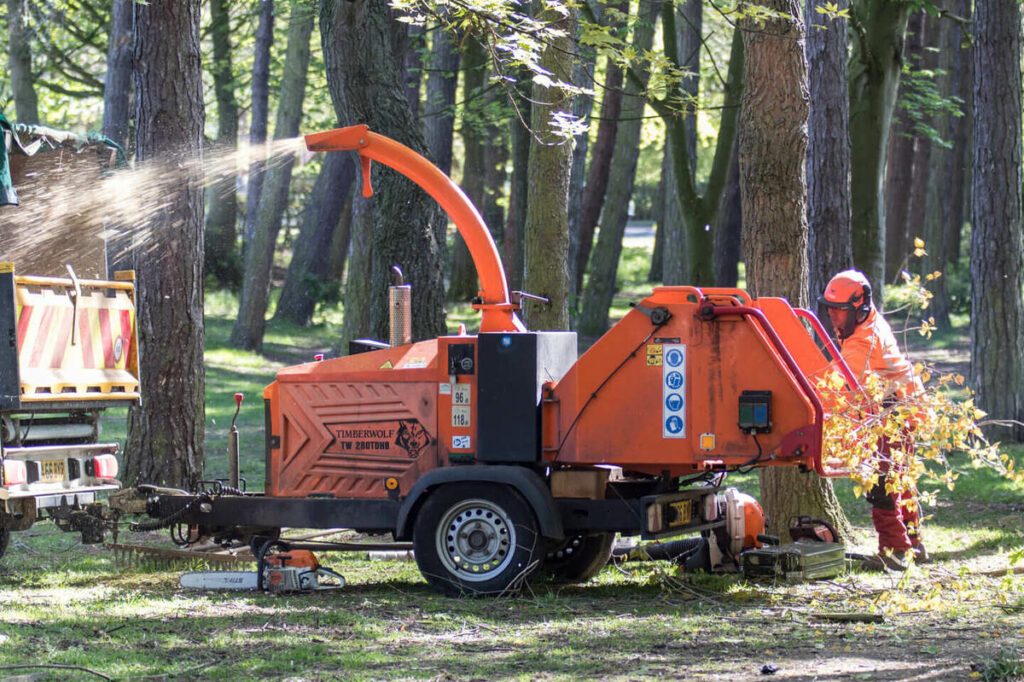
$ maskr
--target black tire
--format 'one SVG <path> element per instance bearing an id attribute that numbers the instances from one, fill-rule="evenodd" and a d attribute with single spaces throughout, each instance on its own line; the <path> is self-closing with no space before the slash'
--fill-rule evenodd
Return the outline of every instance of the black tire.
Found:
<path id="1" fill-rule="evenodd" d="M 542 544 L 536 519 L 530 507 L 517 492 L 504 485 L 480 483 L 458 483 L 444 486 L 430 494 L 417 515 L 413 535 L 416 561 L 423 576 L 435 589 L 449 596 L 496 596 L 516 593 L 540 564 Z"/>
<path id="2" fill-rule="evenodd" d="M 574 536 L 563 542 L 553 546 L 548 551 L 542 569 L 554 582 L 573 583 L 582 583 L 591 579 L 605 567 L 610 559 L 615 533 L 598 533 L 591 535 L 580 535 Z"/>

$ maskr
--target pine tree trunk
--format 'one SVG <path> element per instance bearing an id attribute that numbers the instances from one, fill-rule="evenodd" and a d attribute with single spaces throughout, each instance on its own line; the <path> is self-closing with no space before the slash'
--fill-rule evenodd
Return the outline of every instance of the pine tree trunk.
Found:
<path id="1" fill-rule="evenodd" d="M 928 209 L 928 192 L 938 179 L 931 159 L 937 146 L 928 134 L 918 134 L 916 139 L 912 181 L 909 193 L 909 211 L 907 227 L 907 241 L 902 256 L 909 271 L 923 274 L 923 261 L 911 257 L 915 238 L 925 238 L 925 220 Z M 933 73 L 932 80 L 938 81 L 938 61 L 941 36 L 940 25 L 950 23 L 948 19 L 936 17 L 924 13 L 921 30 L 921 57 L 919 63 L 919 69 L 926 73 Z M 925 118 L 925 123 L 931 125 L 933 129 L 940 124 L 934 117 Z M 891 282 L 898 275 L 898 271 L 889 271 L 888 277 Z M 936 248 L 941 248 L 941 244 L 934 244 Z"/>
<path id="2" fill-rule="evenodd" d="M 806 214 L 805 155 L 807 144 L 806 122 L 809 114 L 807 70 L 803 48 L 804 29 L 800 6 L 796 0 L 774 0 L 764 4 L 786 17 L 767 21 L 761 26 L 746 26 L 743 35 L 745 54 L 745 76 L 740 131 L 740 183 L 744 214 L 743 237 L 748 287 L 754 296 L 782 296 L 798 307 L 807 304 L 807 249 L 808 231 Z M 779 534 L 787 527 L 789 516 L 800 513 L 829 519 L 845 537 L 850 529 L 836 498 L 830 481 L 791 467 L 764 467 L 760 473 L 762 502 L 767 518 L 769 532 Z"/>
<path id="3" fill-rule="evenodd" d="M 205 271 L 221 285 L 236 287 L 240 284 L 240 267 L 236 249 L 238 204 L 235 172 L 217 168 L 218 179 L 210 185 L 207 202 L 206 235 L 204 258 Z M 234 93 L 235 85 L 231 56 L 230 14 L 227 0 L 210 0 L 211 36 L 214 54 L 212 69 L 218 121 L 218 131 L 215 148 L 218 154 L 228 155 L 237 148 L 238 124 L 238 104 Z"/>
<path id="4" fill-rule="evenodd" d="M 286 206 L 295 156 L 289 153 L 268 159 L 253 233 L 245 251 L 244 276 L 237 319 L 231 333 L 230 344 L 237 348 L 261 352 L 271 275 L 278 234 Z M 279 140 L 297 137 L 301 120 L 310 58 L 310 42 L 314 21 L 314 13 L 299 1 L 292 3 L 288 34 L 288 40 L 274 137 Z"/>
<path id="5" fill-rule="evenodd" d="M 1024 282 L 1024 227 L 1021 204 L 1022 106 L 1020 97 L 1005 95 L 1022 91 L 1020 55 L 1022 46 L 1020 5 L 1013 0 L 976 0 L 974 22 L 974 120 L 970 255 L 971 267 L 971 386 L 976 392 L 976 404 L 996 420 L 1017 420 L 1016 426 L 990 427 L 987 435 L 998 440 L 1024 441 L 1024 337 L 1024 302 L 1021 295 Z"/>
<path id="6" fill-rule="evenodd" d="M 851 221 L 849 113 L 847 23 L 843 18 L 828 20 L 820 18 L 808 22 L 807 52 L 810 105 L 807 160 L 808 218 L 809 301 L 813 304 L 834 274 L 853 265 Z M 807 0 L 806 17 L 815 16 L 815 0 Z M 837 6 L 839 10 L 848 9 L 848 3 L 844 0 Z M 827 315 L 822 323 L 828 324 Z"/>
<path id="7" fill-rule="evenodd" d="M 415 117 L 419 118 L 420 100 L 420 94 L 423 66 L 423 52 L 425 48 L 425 36 L 424 27 L 416 24 L 408 24 L 408 48 L 405 54 L 405 59 L 403 71 L 404 75 L 405 93 L 410 109 Z"/>
<path id="8" fill-rule="evenodd" d="M 267 139 L 269 115 L 269 86 L 270 54 L 273 41 L 274 0 L 261 0 L 257 27 L 254 39 L 254 53 L 251 80 L 251 114 L 249 140 L 250 148 L 250 161 L 245 203 L 244 249 L 248 249 L 249 242 L 255 230 L 257 212 L 262 188 L 266 154 L 264 145 Z"/>
<path id="9" fill-rule="evenodd" d="M 716 286 L 732 288 L 738 285 L 739 270 L 738 266 L 742 256 L 742 247 L 741 242 L 743 217 L 740 190 L 739 161 L 739 144 L 734 143 L 731 157 L 729 175 L 726 188 L 723 192 L 715 229 L 715 248 L 714 261 Z"/>
<path id="10" fill-rule="evenodd" d="M 345 336 L 362 331 L 364 315 L 369 315 L 369 332 L 376 339 L 388 339 L 389 323 L 387 296 L 392 267 L 398 265 L 413 288 L 412 333 L 414 339 L 432 338 L 445 333 L 443 268 L 445 220 L 435 201 L 407 178 L 376 163 L 373 169 L 373 197 L 359 206 L 360 213 L 369 204 L 372 208 L 372 226 L 358 225 L 358 240 L 353 234 L 353 257 L 347 280 Z M 421 154 L 429 153 L 424 138 L 404 96 L 399 67 L 390 47 L 391 10 L 386 0 L 321 0 L 320 23 L 327 76 L 335 111 L 344 125 L 367 124 L 371 130 L 390 137 Z M 354 278 L 359 278 L 369 294 L 356 305 L 349 305 Z M 363 258 L 369 253 L 370 270 L 358 267 Z M 349 315 L 360 316 L 349 324 Z M 364 234 L 369 226 L 372 234 Z"/>
<path id="11" fill-rule="evenodd" d="M 325 286 L 330 286 L 331 279 L 329 274 L 331 247 L 346 202 L 355 183 L 355 165 L 350 155 L 339 152 L 329 152 L 325 155 L 305 212 L 286 277 L 273 319 L 287 320 L 301 326 L 309 325 L 318 302 L 321 298 Z"/>
<path id="12" fill-rule="evenodd" d="M 593 251 L 589 282 L 583 294 L 582 308 L 578 324 L 579 333 L 586 338 L 597 338 L 608 328 L 608 314 L 616 288 L 616 276 L 628 214 L 628 205 L 633 191 L 645 102 L 641 95 L 646 88 L 649 71 L 642 68 L 639 80 L 630 79 L 626 86 L 622 104 L 621 119 L 609 171 L 608 189 L 604 209 L 601 215 L 598 239 Z M 633 48 L 640 54 L 650 50 L 659 9 L 656 3 L 641 4 L 632 42 Z"/>
<path id="13" fill-rule="evenodd" d="M 511 289 L 518 290 L 523 287 L 525 252 L 525 242 L 524 237 L 526 217 L 526 207 L 529 185 L 529 158 L 531 138 L 530 132 L 516 120 L 511 123 L 511 138 L 510 142 L 513 170 L 510 182 L 509 206 L 501 248 L 503 265 L 507 275 Z M 519 102 L 520 110 L 528 110 L 528 100 L 521 98 Z"/>
<path id="14" fill-rule="evenodd" d="M 38 100 L 34 85 L 30 44 L 31 32 L 25 23 L 29 10 L 29 0 L 7 0 L 7 20 L 9 41 L 8 54 L 8 66 L 10 77 L 10 86 L 13 96 L 17 121 L 26 124 L 39 124 Z"/>
<path id="15" fill-rule="evenodd" d="M 462 189 L 473 204 L 482 212 L 486 195 L 486 184 L 485 149 L 487 130 L 483 117 L 487 115 L 484 106 L 488 56 L 482 44 L 471 36 L 463 42 L 462 69 L 463 73 L 464 111 L 462 129 L 463 155 Z M 452 266 L 448 294 L 449 301 L 470 301 L 479 291 L 476 269 L 462 234 L 455 233 L 451 257 Z"/>
<path id="16" fill-rule="evenodd" d="M 160 248 L 139 249 L 133 253 L 138 277 L 136 304 L 139 339 L 142 405 L 129 410 L 129 427 L 124 459 L 124 481 L 130 485 L 142 483 L 191 488 L 198 486 L 204 471 L 204 430 L 203 225 L 203 196 L 197 163 L 188 164 L 201 156 L 204 115 L 199 29 L 201 12 L 199 0 L 134 4 L 135 115 L 137 142 L 136 162 L 145 167 L 192 168 L 191 177 L 173 179 L 159 189 L 160 210 L 153 208 L 145 225 L 140 226 Z"/>
<path id="17" fill-rule="evenodd" d="M 615 148 L 618 128 L 622 105 L 622 71 L 614 64 L 608 64 L 599 124 L 583 194 L 579 224 L 579 242 L 574 270 L 576 281 L 574 287 L 577 292 L 581 292 L 584 278 L 591 252 L 595 230 L 605 201 L 612 155 Z"/>
<path id="18" fill-rule="evenodd" d="M 537 330 L 568 330 L 569 270 L 567 259 L 569 251 L 568 211 L 568 187 L 572 162 L 572 143 L 554 136 L 550 120 L 556 112 L 568 110 L 572 105 L 572 95 L 556 87 L 548 87 L 534 83 L 531 125 L 534 135 L 530 148 L 528 193 L 526 210 L 524 264 L 524 287 L 527 291 L 548 298 L 550 302 L 529 304 L 524 311 L 525 322 L 529 328 Z M 560 12 L 545 8 L 537 17 L 556 26 L 564 35 L 548 40 L 539 64 L 561 82 L 571 83 L 575 48 L 576 8 L 567 6 Z"/>
<path id="19" fill-rule="evenodd" d="M 432 33 L 432 42 L 423 117 L 426 142 L 435 165 L 450 176 L 452 168 L 452 150 L 454 119 L 454 108 L 458 79 L 460 56 L 452 37 L 445 28 L 437 28 Z"/>
<path id="20" fill-rule="evenodd" d="M 879 300 L 884 290 L 885 264 L 884 196 L 886 153 L 888 149 L 891 122 L 902 64 L 903 44 L 910 4 L 901 0 L 852 0 L 851 5 L 852 42 L 849 78 L 850 125 L 851 149 L 851 200 L 854 265 L 867 275 Z"/>
<path id="21" fill-rule="evenodd" d="M 102 129 L 104 135 L 123 147 L 128 146 L 129 120 L 129 113 L 131 98 L 133 36 L 132 35 L 132 0 L 113 0 L 111 11 L 110 30 L 108 40 L 107 67 L 104 83 L 104 108 Z"/>

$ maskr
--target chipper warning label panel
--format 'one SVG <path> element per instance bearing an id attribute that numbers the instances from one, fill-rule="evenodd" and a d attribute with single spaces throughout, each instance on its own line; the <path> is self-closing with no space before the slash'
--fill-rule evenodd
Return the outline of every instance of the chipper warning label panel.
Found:
<path id="1" fill-rule="evenodd" d="M 663 412 L 662 425 L 664 438 L 686 438 L 686 346 L 682 344 L 664 344 L 663 349 L 662 377 L 663 391 L 662 406 Z"/>

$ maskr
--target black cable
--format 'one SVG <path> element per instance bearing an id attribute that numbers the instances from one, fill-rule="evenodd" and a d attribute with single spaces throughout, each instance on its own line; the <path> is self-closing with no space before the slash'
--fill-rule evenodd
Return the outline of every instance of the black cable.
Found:
<path id="1" fill-rule="evenodd" d="M 757 434 L 756 430 L 752 430 L 751 435 L 757 447 L 758 452 L 757 456 L 750 460 L 746 463 L 737 467 L 736 472 L 742 474 L 750 473 L 755 467 L 753 466 L 762 461 L 763 452 L 760 444 L 757 438 Z"/>
<path id="2" fill-rule="evenodd" d="M 637 351 L 647 343 L 667 322 L 667 320 L 654 328 L 623 360 L 612 372 L 608 374 L 598 387 L 593 391 L 583 406 L 576 415 L 559 444 L 558 449 L 560 451 L 566 440 L 577 424 L 583 413 L 594 399 L 596 398 L 598 393 L 610 380 L 628 361 L 636 356 Z"/>

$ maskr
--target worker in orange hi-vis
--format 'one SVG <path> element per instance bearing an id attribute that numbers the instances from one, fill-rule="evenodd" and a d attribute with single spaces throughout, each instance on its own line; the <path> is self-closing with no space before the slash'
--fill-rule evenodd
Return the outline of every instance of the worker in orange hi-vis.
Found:
<path id="1" fill-rule="evenodd" d="M 826 307 L 838 340 L 842 356 L 862 385 L 870 374 L 877 374 L 885 383 L 885 407 L 924 389 L 911 364 L 900 350 L 890 326 L 872 303 L 870 283 L 863 273 L 852 269 L 838 273 L 830 280 L 820 301 Z M 889 451 L 894 445 L 903 447 L 911 455 L 914 446 L 909 434 L 905 434 L 901 442 L 895 443 L 885 438 L 881 438 L 879 480 L 866 496 L 872 507 L 872 519 L 879 538 L 879 562 L 888 568 L 902 570 L 910 552 L 918 564 L 930 559 L 921 541 L 918 507 L 910 491 L 887 494 L 885 484 L 890 463 Z"/>

